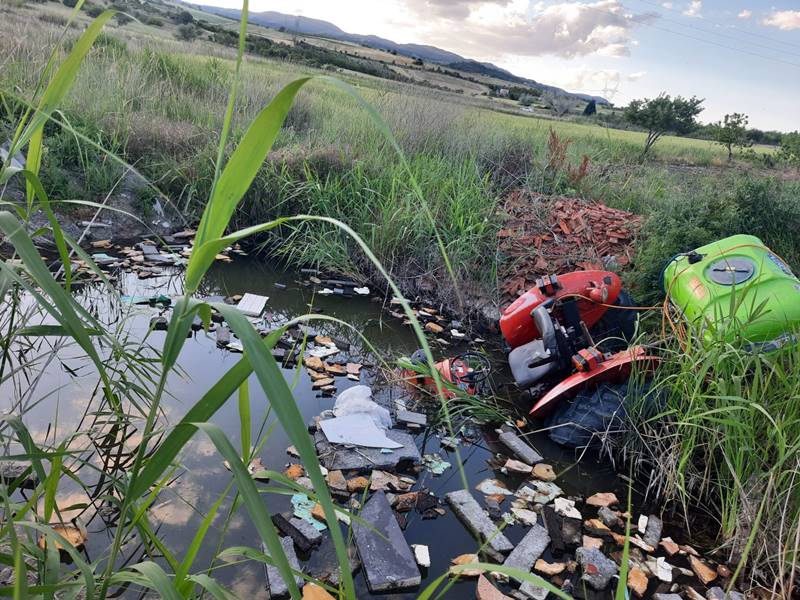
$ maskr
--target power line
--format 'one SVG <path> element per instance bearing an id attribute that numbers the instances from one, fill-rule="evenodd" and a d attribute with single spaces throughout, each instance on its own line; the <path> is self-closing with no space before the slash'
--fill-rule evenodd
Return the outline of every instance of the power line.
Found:
<path id="1" fill-rule="evenodd" d="M 747 31 L 733 25 L 731 28 L 742 34 L 765 39 L 773 43 L 782 44 L 800 49 L 800 44 L 777 39 L 771 37 L 767 35 L 761 34 L 754 32 Z M 700 27 L 685 22 L 672 19 L 661 18 L 705 33 L 710 33 L 717 36 L 726 37 L 738 41 L 742 41 L 734 36 Z M 637 0 L 640 2 L 665 10 L 673 12 L 679 12 L 675 9 L 666 7 L 659 3 L 648 0 Z M 782 50 L 759 44 L 755 44 L 761 47 L 780 52 L 782 52 Z M 707 20 L 710 22 L 724 27 L 725 26 L 715 21 Z"/>

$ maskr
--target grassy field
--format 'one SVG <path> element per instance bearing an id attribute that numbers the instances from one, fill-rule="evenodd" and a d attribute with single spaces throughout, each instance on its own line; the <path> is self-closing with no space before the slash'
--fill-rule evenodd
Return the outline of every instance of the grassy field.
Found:
<path id="1" fill-rule="evenodd" d="M 800 263 L 800 185 L 795 174 L 768 166 L 761 149 L 728 165 L 723 148 L 700 140 L 664 137 L 647 163 L 638 164 L 644 134 L 600 127 L 590 122 L 552 120 L 514 114 L 503 103 L 339 70 L 325 70 L 249 56 L 242 67 L 231 121 L 224 109 L 236 74 L 232 49 L 203 39 L 187 42 L 174 40 L 174 25 L 110 24 L 88 53 L 69 92 L 58 101 L 57 123 L 46 124 L 40 174 L 45 193 L 53 200 L 103 200 L 120 181 L 135 194 L 139 212 L 148 219 L 158 197 L 175 214 L 211 225 L 199 238 L 212 249 L 232 241 L 220 238 L 226 230 L 304 213 L 333 218 L 350 227 L 375 255 L 368 253 L 339 223 L 287 225 L 259 238 L 273 254 L 294 264 L 317 265 L 386 283 L 379 261 L 401 285 L 393 294 L 413 292 L 421 279 L 439 284 L 430 294 L 449 301 L 454 293 L 440 247 L 444 248 L 456 285 L 480 298 L 496 298 L 499 255 L 495 236 L 502 220 L 498 203 L 511 190 L 521 187 L 549 194 L 570 194 L 624 208 L 646 217 L 633 266 L 623 274 L 641 302 L 660 301 L 659 274 L 664 261 L 674 254 L 734 233 L 755 233 L 796 268 Z M 784 532 L 800 531 L 795 485 L 798 375 L 796 354 L 742 359 L 740 348 L 690 346 L 671 338 L 660 341 L 674 355 L 654 386 L 667 394 L 664 414 L 640 416 L 638 434 L 625 450 L 662 475 L 654 481 L 670 498 L 706 507 L 719 524 L 720 541 L 757 563 L 760 581 L 767 572 L 787 590 L 794 576 L 799 544 Z M 38 85 L 51 48 L 59 44 L 68 11 L 62 5 L 17 2 L 0 5 L 0 87 L 3 91 L 2 134 L 11 137 Z M 408 160 L 404 165 L 363 103 L 328 80 L 312 81 L 298 93 L 264 164 L 254 155 L 233 168 L 250 185 L 229 205 L 215 193 L 218 147 L 226 165 L 254 118 L 287 83 L 299 77 L 331 75 L 350 84 L 383 119 Z M 59 308 L 60 321 L 96 364 L 111 410 L 118 410 L 112 390 L 125 371 L 106 371 L 87 333 L 99 326 L 54 279 L 10 213 L 3 213 L 0 223 L 35 278 L 12 277 L 18 290 L 43 291 Z M 245 322 L 235 322 L 262 384 L 286 411 L 280 421 L 307 442 L 303 424 L 291 410 L 291 392 L 275 388 L 274 363 Z M 131 480 L 119 480 L 122 515 L 138 513 L 140 496 L 169 473 L 169 448 L 151 458 L 139 451 Z M 548 170 L 547 138 L 551 129 L 568 145 L 568 161 L 576 165 L 588 155 L 589 173 L 577 186 Z M 264 539 L 272 539 L 267 517 L 234 450 L 217 436 L 215 445 L 241 468 L 235 474 Z M 186 298 L 177 310 L 163 362 L 168 371 L 195 313 L 209 309 Z M 152 432 L 166 374 L 141 371 L 148 390 L 145 437 Z M 250 366 L 244 361 L 211 400 L 219 405 L 235 392 Z M 189 266 L 187 292 L 193 292 L 208 265 L 196 251 Z M 78 27 L 68 28 L 55 62 L 62 61 L 89 20 L 81 16 Z M 87 585 L 115 586 L 113 554 L 104 574 L 83 573 Z M 186 579 L 186 566 L 176 563 L 175 587 L 187 598 L 200 582 Z M 17 567 L 28 550 L 14 541 L 13 528 L 4 529 Z M 118 348 L 111 332 L 102 331 L 104 345 Z M 313 450 L 300 448 L 306 462 L 317 464 Z M 135 580 L 164 581 L 152 570 Z M 742 527 L 755 516 L 769 527 Z M 125 176 L 125 163 L 134 166 L 142 177 Z M 329 520 L 334 520 L 329 498 L 323 498 Z M 230 138 L 220 136 L 230 124 Z M 110 546 L 118 553 L 122 539 Z"/>

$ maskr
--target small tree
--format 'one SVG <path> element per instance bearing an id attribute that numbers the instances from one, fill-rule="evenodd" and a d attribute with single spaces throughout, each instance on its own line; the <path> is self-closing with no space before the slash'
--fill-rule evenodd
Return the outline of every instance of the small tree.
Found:
<path id="1" fill-rule="evenodd" d="M 175 18 L 175 21 L 180 24 L 189 24 L 193 23 L 194 19 L 192 15 L 189 11 L 183 10 L 177 14 Z"/>
<path id="2" fill-rule="evenodd" d="M 726 148 L 728 152 L 728 161 L 731 161 L 734 147 L 743 148 L 748 147 L 753 144 L 748 140 L 747 129 L 748 117 L 740 113 L 725 114 L 723 121 L 715 123 L 711 127 L 711 131 L 715 142 Z"/>
<path id="3" fill-rule="evenodd" d="M 796 131 L 791 133 L 787 133 L 782 136 L 781 144 L 779 153 L 779 157 L 791 165 L 796 165 L 800 171 L 800 131 Z"/>
<path id="4" fill-rule="evenodd" d="M 583 116 L 591 116 L 597 113 L 596 100 L 592 98 L 587 104 L 583 112 Z"/>
<path id="5" fill-rule="evenodd" d="M 542 102 L 554 112 L 557 116 L 562 116 L 568 113 L 574 104 L 573 99 L 566 95 L 552 92 L 547 92 L 541 95 Z"/>
<path id="6" fill-rule="evenodd" d="M 527 107 L 532 105 L 536 99 L 535 96 L 526 93 L 521 95 L 518 100 L 520 105 Z"/>
<path id="7" fill-rule="evenodd" d="M 175 36 L 179 39 L 183 41 L 191 41 L 195 39 L 199 36 L 200 32 L 198 28 L 191 24 L 182 24 L 177 27 Z"/>
<path id="8" fill-rule="evenodd" d="M 647 130 L 648 133 L 645 146 L 640 157 L 643 161 L 651 147 L 666 133 L 686 134 L 692 131 L 697 125 L 695 118 L 703 109 L 701 105 L 704 100 L 694 97 L 687 99 L 677 96 L 673 99 L 668 95 L 662 94 L 653 99 L 634 100 L 624 109 L 624 118 L 630 123 Z"/>

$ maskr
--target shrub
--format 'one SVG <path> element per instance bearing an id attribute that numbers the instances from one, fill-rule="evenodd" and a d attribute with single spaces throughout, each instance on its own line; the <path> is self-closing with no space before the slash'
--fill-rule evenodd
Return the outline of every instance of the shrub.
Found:
<path id="1" fill-rule="evenodd" d="M 200 34 L 200 30 L 196 26 L 189 24 L 182 24 L 177 27 L 175 37 L 183 41 L 191 41 L 197 38 Z"/>

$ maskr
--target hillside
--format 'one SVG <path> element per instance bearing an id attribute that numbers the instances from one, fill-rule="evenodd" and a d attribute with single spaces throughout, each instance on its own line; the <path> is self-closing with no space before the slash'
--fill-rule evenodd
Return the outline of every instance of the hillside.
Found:
<path id="1" fill-rule="evenodd" d="M 611 106 L 610 102 L 603 97 L 570 92 L 554 86 L 543 84 L 532 79 L 521 77 L 490 63 L 477 61 L 431 45 L 398 43 L 375 35 L 364 35 L 347 33 L 334 24 L 327 21 L 301 16 L 290 15 L 274 11 L 250 12 L 249 22 L 268 28 L 306 36 L 317 36 L 360 45 L 425 62 L 432 63 L 463 74 L 476 74 L 491 78 L 499 82 L 527 88 L 543 93 L 549 93 L 567 96 L 582 101 L 594 100 L 600 105 Z M 204 5 L 185 3 L 197 10 L 239 21 L 240 10 Z"/>

